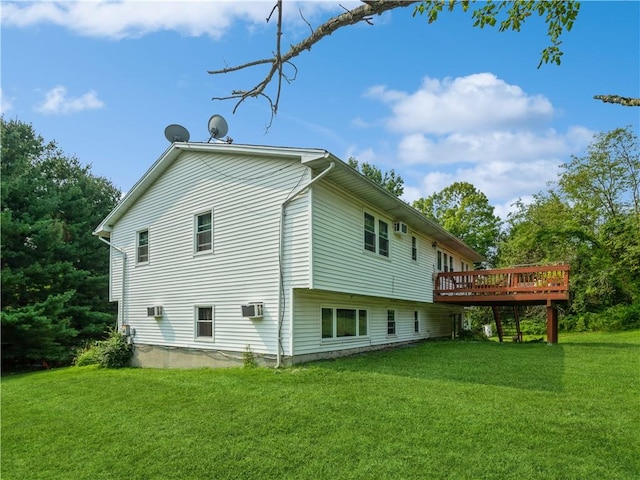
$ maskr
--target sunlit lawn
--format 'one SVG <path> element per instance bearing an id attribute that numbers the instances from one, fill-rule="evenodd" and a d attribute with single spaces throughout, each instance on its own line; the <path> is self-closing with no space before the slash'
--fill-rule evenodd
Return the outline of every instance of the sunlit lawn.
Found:
<path id="1" fill-rule="evenodd" d="M 306 365 L 277 372 L 268 369 L 182 370 L 70 368 L 2 378 L 2 480 L 19 479 L 386 479 L 490 479 L 640 479 L 640 331 L 622 333 L 560 335 L 560 345 L 436 341 L 407 348 Z"/>

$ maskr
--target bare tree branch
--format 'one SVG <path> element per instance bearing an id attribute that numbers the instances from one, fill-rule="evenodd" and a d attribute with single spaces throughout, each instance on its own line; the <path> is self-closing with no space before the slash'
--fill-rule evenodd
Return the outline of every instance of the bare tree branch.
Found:
<path id="1" fill-rule="evenodd" d="M 623 97 L 616 95 L 595 95 L 593 98 L 601 101 L 607 103 L 619 104 L 625 106 L 640 106 L 640 98 Z"/>
<path id="2" fill-rule="evenodd" d="M 259 65 L 271 64 L 269 71 L 265 77 L 257 84 L 248 90 L 234 90 L 228 97 L 213 97 L 212 100 L 224 100 L 237 99 L 233 112 L 248 98 L 255 98 L 259 96 L 267 98 L 271 106 L 271 118 L 267 130 L 270 126 L 277 111 L 281 92 L 282 79 L 290 81 L 283 73 L 283 65 L 286 63 L 293 66 L 297 70 L 291 60 L 304 51 L 308 50 L 320 40 L 330 35 L 340 28 L 358 23 L 363 21 L 372 24 L 371 17 L 396 8 L 406 7 L 418 2 L 414 1 L 378 0 L 367 0 L 365 4 L 336 16 L 328 20 L 316 28 L 309 36 L 299 43 L 291 46 L 287 52 L 282 55 L 281 48 L 282 24 L 282 0 L 278 0 L 274 9 L 278 9 L 278 20 L 276 42 L 276 51 L 272 57 L 218 70 L 207 71 L 212 75 L 228 73 L 241 70 Z M 276 74 L 278 84 L 274 101 L 263 91 L 271 82 Z M 267 20 L 273 15 L 273 9 Z"/>

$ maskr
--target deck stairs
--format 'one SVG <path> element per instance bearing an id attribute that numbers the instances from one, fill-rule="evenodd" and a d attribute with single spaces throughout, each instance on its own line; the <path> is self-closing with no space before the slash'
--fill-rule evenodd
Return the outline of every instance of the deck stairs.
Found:
<path id="1" fill-rule="evenodd" d="M 494 306 L 492 308 L 496 328 L 500 342 L 506 341 L 522 342 L 522 333 L 520 328 L 520 324 L 517 306 Z"/>

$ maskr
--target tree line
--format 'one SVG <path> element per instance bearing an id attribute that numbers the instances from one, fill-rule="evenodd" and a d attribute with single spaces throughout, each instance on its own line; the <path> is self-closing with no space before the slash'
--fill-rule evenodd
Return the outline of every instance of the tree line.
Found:
<path id="1" fill-rule="evenodd" d="M 53 141 L 47 142 L 29 125 L 20 121 L 0 118 L 1 154 L 1 185 L 0 189 L 2 234 L 1 321 L 2 363 L 3 370 L 23 367 L 42 362 L 52 365 L 69 363 L 74 349 L 90 340 L 102 337 L 109 326 L 115 324 L 115 308 L 108 300 L 109 249 L 92 236 L 93 229 L 112 209 L 120 197 L 120 191 L 107 179 L 96 176 L 76 158 L 65 155 Z"/>
<path id="2" fill-rule="evenodd" d="M 0 118 L 2 256 L 1 301 L 2 369 L 20 368 L 42 362 L 52 365 L 68 363 L 77 349 L 94 340 L 104 338 L 116 319 L 115 305 L 108 301 L 109 250 L 91 234 L 93 230 L 116 204 L 122 194 L 109 180 L 92 174 L 90 166 L 82 165 L 77 158 L 65 155 L 53 141 L 46 142 L 28 123 Z M 574 156 L 561 167 L 557 180 L 545 191 L 537 193 L 529 204 L 518 200 L 505 222 L 496 215 L 485 194 L 468 182 L 457 182 L 442 190 L 413 202 L 413 207 L 434 220 L 487 258 L 487 266 L 503 267 L 517 265 L 561 262 L 571 264 L 571 302 L 564 321 L 565 329 L 640 328 L 640 158 L 637 135 L 628 127 L 598 134 L 582 157 Z M 373 165 L 350 158 L 348 164 L 396 196 L 402 196 L 404 181 L 394 170 L 383 172 Z"/>

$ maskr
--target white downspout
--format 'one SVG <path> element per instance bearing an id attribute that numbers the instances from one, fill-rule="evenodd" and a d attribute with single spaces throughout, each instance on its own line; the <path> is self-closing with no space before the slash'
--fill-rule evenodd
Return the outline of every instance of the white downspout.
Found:
<path id="1" fill-rule="evenodd" d="M 305 192 L 316 182 L 326 175 L 335 166 L 335 162 L 332 161 L 328 167 L 315 177 L 309 181 L 306 185 L 290 196 L 281 204 L 280 226 L 279 239 L 279 276 L 278 299 L 278 315 L 277 338 L 277 355 L 275 368 L 280 368 L 282 359 L 282 326 L 284 319 L 284 308 L 283 304 L 284 298 L 283 258 L 284 248 L 284 226 L 285 212 L 287 205 L 297 197 Z"/>
<path id="2" fill-rule="evenodd" d="M 119 304 L 119 317 L 120 323 L 121 324 L 117 325 L 118 330 L 125 324 L 124 320 L 125 308 L 125 281 L 127 257 L 126 252 L 122 249 L 112 244 L 104 238 L 99 236 L 98 238 L 110 247 L 114 249 L 121 254 L 123 258 L 122 263 L 122 277 L 121 298 Z"/>

